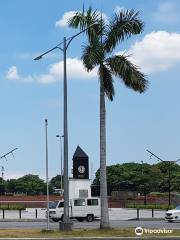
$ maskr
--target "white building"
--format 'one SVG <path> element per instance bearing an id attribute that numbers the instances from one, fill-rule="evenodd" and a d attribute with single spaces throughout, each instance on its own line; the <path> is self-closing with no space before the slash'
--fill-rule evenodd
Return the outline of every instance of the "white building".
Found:
<path id="1" fill-rule="evenodd" d="M 76 198 L 80 198 L 91 197 L 91 180 L 89 179 L 75 179 L 71 178 L 70 180 L 69 178 L 69 199 Z"/>
<path id="2" fill-rule="evenodd" d="M 92 197 L 91 196 L 91 181 L 89 178 L 89 158 L 87 154 L 78 146 L 73 156 L 73 178 L 70 178 L 69 181 L 69 199 L 76 198 Z"/>

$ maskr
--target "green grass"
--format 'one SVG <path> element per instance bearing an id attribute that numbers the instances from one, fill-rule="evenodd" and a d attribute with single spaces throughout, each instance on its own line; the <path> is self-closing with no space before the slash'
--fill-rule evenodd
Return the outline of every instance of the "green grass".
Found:
<path id="1" fill-rule="evenodd" d="M 24 205 L 20 205 L 6 204 L 2 204 L 4 205 L 0 205 L 0 210 L 4 210 L 2 209 L 7 210 L 25 210 L 26 209 Z"/>
<path id="2" fill-rule="evenodd" d="M 164 204 L 159 205 L 147 204 L 149 205 L 137 204 L 128 204 L 127 203 L 126 208 L 134 208 L 138 209 L 136 208 L 143 209 L 154 209 L 167 210 L 168 208 L 168 205 Z M 176 207 L 172 205 L 169 207 L 169 209 L 173 209 Z"/>
<path id="3" fill-rule="evenodd" d="M 42 237 L 50 238 L 55 237 L 53 238 L 66 237 L 116 237 L 131 237 L 135 236 L 134 229 L 135 228 L 127 228 L 125 229 L 110 229 L 106 230 L 94 229 L 78 229 L 71 231 L 67 231 L 49 230 L 51 231 L 36 229 L 0 229 L 0 238 L 5 238 L 3 237 L 10 238 L 24 238 L 22 237 L 31 238 L 44 238 Z M 175 231 L 171 234 L 155 234 L 149 235 L 144 234 L 143 236 L 180 236 L 180 230 L 173 230 Z"/>

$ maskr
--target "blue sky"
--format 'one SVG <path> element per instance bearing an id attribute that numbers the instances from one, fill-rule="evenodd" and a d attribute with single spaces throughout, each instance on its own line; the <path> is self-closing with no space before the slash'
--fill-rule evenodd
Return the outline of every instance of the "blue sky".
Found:
<path id="1" fill-rule="evenodd" d="M 28 173 L 39 174 L 41 178 L 45 176 L 45 143 L 44 118 L 48 118 L 49 166 L 50 177 L 54 176 L 60 172 L 60 146 L 56 134 L 62 134 L 63 126 L 63 97 L 62 86 L 63 72 L 62 53 L 56 51 L 39 61 L 33 61 L 33 58 L 62 41 L 63 37 L 74 35 L 77 31 L 67 27 L 66 21 L 67 17 L 72 15 L 74 11 L 82 10 L 83 1 L 79 0 L 60 1 L 56 0 L 26 0 L 1 0 L 0 5 L 0 70 L 0 92 L 1 113 L 0 136 L 1 155 L 16 147 L 20 148 L 15 152 L 15 157 L 9 156 L 6 162 L 3 158 L 0 164 L 5 166 L 5 178 L 18 177 Z M 128 40 L 118 46 L 115 53 L 124 52 L 131 53 L 131 60 L 140 67 L 147 76 L 150 84 L 147 92 L 141 95 L 125 88 L 119 79 L 115 79 L 116 96 L 113 102 L 107 102 L 107 165 L 126 162 L 138 162 L 142 161 L 156 163 L 156 159 L 150 159 L 146 149 L 150 150 L 165 159 L 174 160 L 180 157 L 179 145 L 180 119 L 179 94 L 180 85 L 179 76 L 180 50 L 180 33 L 179 29 L 180 19 L 180 1 L 165 1 L 156 0 L 148 1 L 139 0 L 133 1 L 117 1 L 89 0 L 85 2 L 85 9 L 90 5 L 95 9 L 102 11 L 108 22 L 114 11 L 123 8 L 134 9 L 140 11 L 141 17 L 145 24 L 145 28 L 143 33 Z M 89 156 L 91 169 L 95 172 L 99 166 L 99 90 L 98 79 L 95 71 L 89 74 L 84 71 L 80 60 L 82 43 L 86 41 L 84 36 L 80 36 L 71 43 L 67 53 L 68 89 L 69 144 L 69 167 L 71 168 L 73 152 L 79 144 Z"/>

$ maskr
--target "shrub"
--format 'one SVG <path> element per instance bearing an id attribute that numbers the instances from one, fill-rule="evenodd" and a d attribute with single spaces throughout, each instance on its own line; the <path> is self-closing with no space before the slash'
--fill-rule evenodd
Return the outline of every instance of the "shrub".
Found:
<path id="1" fill-rule="evenodd" d="M 6 205 L 4 204 L 2 205 L 0 205 L 0 210 L 4 210 L 2 209 L 7 210 L 24 210 L 27 208 L 23 205 L 19 205 L 7 204 Z"/>
<path id="2" fill-rule="evenodd" d="M 126 208 L 133 208 L 138 209 L 136 208 L 143 209 L 154 209 L 167 210 L 168 208 L 168 205 L 164 204 L 159 205 L 147 204 L 149 205 L 137 204 L 128 204 L 127 203 Z M 169 208 L 170 209 L 172 209 L 176 207 L 172 205 L 171 205 Z"/>

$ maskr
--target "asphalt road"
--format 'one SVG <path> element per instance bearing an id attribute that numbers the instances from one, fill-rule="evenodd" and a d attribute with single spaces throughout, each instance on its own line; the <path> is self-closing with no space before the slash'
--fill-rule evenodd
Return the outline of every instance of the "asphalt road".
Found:
<path id="1" fill-rule="evenodd" d="M 111 220 L 110 223 L 111 223 L 111 227 L 118 228 L 134 228 L 138 227 L 156 229 L 180 229 L 180 222 L 172 223 L 170 223 L 164 220 L 156 220 L 152 221 L 146 220 L 147 221 L 142 221 L 128 220 L 130 221 L 122 220 Z M 41 222 L 16 222 L 12 221 L 14 222 L 0 222 L 0 229 L 5 229 L 24 228 L 45 229 L 47 225 L 45 221 Z M 85 222 L 79 223 L 81 222 L 74 221 L 74 228 L 99 228 L 99 221 L 92 222 L 92 223 Z M 54 222 L 50 223 L 50 228 L 53 229 L 57 229 L 59 228 L 59 224 L 57 223 L 52 223 Z"/>

